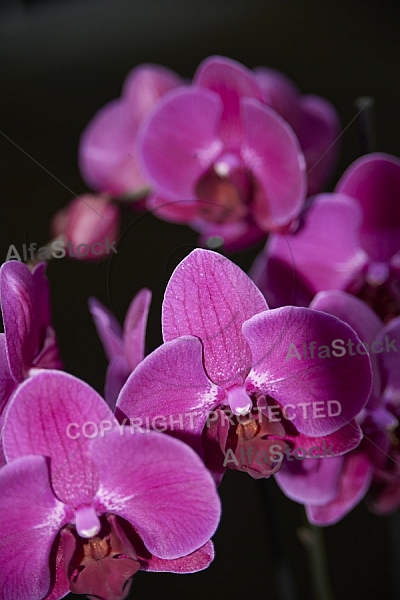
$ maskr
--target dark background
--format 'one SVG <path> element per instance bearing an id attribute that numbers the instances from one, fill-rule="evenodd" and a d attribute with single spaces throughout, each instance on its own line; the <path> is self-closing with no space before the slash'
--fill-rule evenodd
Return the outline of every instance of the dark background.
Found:
<path id="1" fill-rule="evenodd" d="M 143 62 L 161 63 L 190 78 L 199 62 L 210 54 L 224 54 L 252 67 L 262 64 L 283 70 L 306 93 L 317 93 L 330 99 L 337 108 L 345 128 L 355 116 L 354 99 L 362 94 L 376 97 L 377 149 L 399 155 L 400 137 L 400 53 L 399 33 L 400 5 L 396 2 L 292 0 L 201 1 L 187 0 L 57 0 L 24 2 L 0 0 L 0 173 L 1 217 L 0 263 L 5 260 L 9 246 L 35 241 L 41 246 L 48 241 L 48 225 L 53 214 L 74 196 L 87 190 L 79 174 L 76 157 L 80 133 L 94 113 L 108 101 L 118 96 L 125 76 L 132 67 Z M 272 481 L 260 485 L 244 474 L 228 472 L 222 484 L 223 519 L 215 538 L 216 558 L 209 570 L 190 576 L 138 573 L 131 595 L 142 600 L 158 598 L 160 594 L 193 600 L 208 597 L 234 598 L 256 596 L 270 600 L 282 600 L 275 586 L 282 548 L 294 576 L 295 600 L 312 599 L 306 552 L 296 535 L 302 523 L 302 508 L 286 499 Z M 87 298 L 94 295 L 113 309 L 121 322 L 133 294 L 146 285 L 154 294 L 148 332 L 148 351 L 160 344 L 160 309 L 164 287 L 174 267 L 197 244 L 194 231 L 127 210 L 123 217 L 123 237 L 112 263 L 86 264 L 66 259 L 53 261 L 48 270 L 52 292 L 54 321 L 66 369 L 102 391 L 106 361 L 87 308 Z M 330 572 L 337 600 L 396 600 L 400 594 L 391 564 L 396 568 L 396 552 L 393 543 L 400 535 L 394 519 L 373 517 L 362 504 L 340 523 L 325 530 Z M 357 120 L 344 131 L 342 155 L 334 180 L 359 153 Z M 256 249 L 231 257 L 246 270 L 256 253 Z M 261 493 L 267 489 L 269 495 L 267 508 Z"/>

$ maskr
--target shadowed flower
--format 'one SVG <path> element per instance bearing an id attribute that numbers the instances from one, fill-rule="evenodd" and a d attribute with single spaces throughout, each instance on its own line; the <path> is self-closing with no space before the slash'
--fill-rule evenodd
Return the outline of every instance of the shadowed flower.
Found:
<path id="1" fill-rule="evenodd" d="M 181 85 L 183 81 L 174 73 L 163 66 L 143 64 L 133 69 L 126 78 L 121 97 L 106 104 L 92 119 L 82 135 L 79 152 L 79 162 L 82 175 L 89 187 L 99 192 L 104 192 L 114 196 L 130 193 L 145 192 L 149 185 L 137 163 L 136 154 L 136 138 L 139 125 L 147 114 L 165 93 Z"/>
<path id="2" fill-rule="evenodd" d="M 157 419 L 157 415 L 170 415 L 166 430 L 180 436 L 205 457 L 206 464 L 217 476 L 222 474 L 227 466 L 246 471 L 254 477 L 268 476 L 279 468 L 279 461 L 274 460 L 274 451 L 297 447 L 310 448 L 325 442 L 334 448 L 335 455 L 343 454 L 359 444 L 361 437 L 360 429 L 352 420 L 366 404 L 371 389 L 371 370 L 369 357 L 360 355 L 352 356 L 336 354 L 322 358 L 316 355 L 308 360 L 287 360 L 290 344 L 301 347 L 306 340 L 313 339 L 318 346 L 329 345 L 339 337 L 361 342 L 352 329 L 335 317 L 310 309 L 290 307 L 270 311 L 260 292 L 244 272 L 223 256 L 207 250 L 195 250 L 175 269 L 165 292 L 162 315 L 164 344 L 144 359 L 126 381 L 116 405 L 127 417 Z M 316 402 L 325 410 L 324 418 L 317 418 L 306 409 Z M 331 414 L 328 409 L 329 402 L 340 398 L 341 413 Z M 252 458 L 245 450 L 253 447 Z M 241 450 L 249 459 L 244 461 Z"/>
<path id="3" fill-rule="evenodd" d="M 266 248 L 253 267 L 252 276 L 273 307 L 289 304 L 308 305 L 315 293 L 328 289 L 340 289 L 353 294 L 366 301 L 385 322 L 400 314 L 400 160 L 390 155 L 377 153 L 362 157 L 353 163 L 342 176 L 335 189 L 335 193 L 316 196 L 303 217 L 303 225 L 292 235 L 272 234 Z"/>
<path id="4" fill-rule="evenodd" d="M 129 375 L 144 358 L 145 350 L 145 335 L 148 312 L 151 299 L 151 292 L 143 288 L 133 299 L 128 309 L 122 328 L 112 313 L 93 297 L 89 301 L 89 307 L 95 323 L 97 331 L 102 343 L 109 362 L 106 376 L 105 389 L 105 399 L 112 410 L 114 410 L 117 397 Z"/>
<path id="5" fill-rule="evenodd" d="M 2 566 L 0 597 L 10 600 L 58 600 L 71 591 L 106 600 L 121 600 L 128 595 L 132 577 L 139 569 L 178 572 L 192 572 L 206 568 L 213 558 L 211 539 L 220 518 L 220 505 L 214 482 L 196 453 L 181 442 L 154 432 L 132 434 L 129 429 L 118 426 L 103 399 L 85 383 L 65 373 L 54 371 L 43 371 L 22 384 L 13 397 L 6 416 L 3 437 L 7 465 L 0 470 L 0 559 Z"/>
<path id="6" fill-rule="evenodd" d="M 62 367 L 55 335 L 51 322 L 50 293 L 46 273 L 46 263 L 40 263 L 34 267 L 32 271 L 24 264 L 16 261 L 11 261 L 3 264 L 0 269 L 0 294 L 1 310 L 5 333 L 0 333 L 0 432 L 3 424 L 6 405 L 12 393 L 20 383 L 38 369 L 58 369 Z M 0 465 L 4 463 L 0 444 Z"/>
<path id="7" fill-rule="evenodd" d="M 400 506 L 400 398 L 399 355 L 395 353 L 381 353 L 378 358 L 384 383 L 383 398 L 385 405 L 397 420 L 397 427 L 391 431 L 390 444 L 384 464 L 374 470 L 370 501 L 369 505 L 372 511 L 380 515 L 386 515 L 395 512 Z M 383 333 L 396 341 L 397 348 L 400 348 L 400 317 L 392 320 L 384 329 Z"/>
<path id="8" fill-rule="evenodd" d="M 277 482 L 285 494 L 293 500 L 305 505 L 309 521 L 316 525 L 324 526 L 336 523 L 352 510 L 366 495 L 370 488 L 375 473 L 382 473 L 385 466 L 393 472 L 397 471 L 396 476 L 391 478 L 391 483 L 399 484 L 399 466 L 388 454 L 394 429 L 398 426 L 398 422 L 383 392 L 382 370 L 379 365 L 379 359 L 390 361 L 393 366 L 398 357 L 396 345 L 391 349 L 396 351 L 386 352 L 386 341 L 388 334 L 391 342 L 395 338 L 370 308 L 362 301 L 341 291 L 328 291 L 317 294 L 310 307 L 333 315 L 348 323 L 357 333 L 365 346 L 360 351 L 365 352 L 369 351 L 373 370 L 373 386 L 368 403 L 356 418 L 357 423 L 361 426 L 364 436 L 359 446 L 343 456 L 300 460 L 285 459 L 280 470 L 276 475 Z M 398 503 L 399 493 L 391 494 L 391 500 Z"/>

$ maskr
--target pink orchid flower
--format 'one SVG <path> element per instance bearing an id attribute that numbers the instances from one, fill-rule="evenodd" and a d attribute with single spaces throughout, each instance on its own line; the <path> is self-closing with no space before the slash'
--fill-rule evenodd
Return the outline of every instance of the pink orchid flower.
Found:
<path id="1" fill-rule="evenodd" d="M 45 274 L 46 268 L 46 263 L 40 263 L 31 271 L 25 264 L 14 261 L 3 263 L 0 269 L 0 299 L 2 316 L 5 333 L 0 333 L 0 433 L 2 428 L 5 412 L 8 401 L 16 387 L 38 369 L 61 369 L 62 365 L 60 358 L 54 330 L 51 325 L 50 296 L 48 282 Z M 4 463 L 4 459 L 0 442 L 0 465 Z"/>
<path id="2" fill-rule="evenodd" d="M 136 152 L 136 139 L 139 126 L 143 119 L 165 93 L 181 85 L 182 81 L 177 75 L 165 67 L 150 64 L 137 66 L 128 75 L 125 80 L 121 97 L 106 104 L 92 119 L 82 135 L 79 152 L 79 162 L 82 175 L 89 186 L 98 192 L 107 193 L 113 196 L 139 192 L 148 188 L 148 183 L 137 163 Z"/>
<path id="3" fill-rule="evenodd" d="M 59 600 L 70 591 L 105 600 L 121 600 L 128 595 L 132 577 L 139 569 L 152 571 L 193 572 L 206 568 L 213 558 L 211 538 L 219 522 L 220 504 L 213 479 L 195 452 L 178 440 L 153 432 L 132 434 L 129 428 L 119 427 L 106 403 L 90 386 L 68 374 L 55 371 L 43 371 L 22 384 L 13 397 L 6 415 L 3 437 L 7 465 L 0 470 L 0 559 L 2 566 L 0 597 L 9 600 Z"/>
<path id="4" fill-rule="evenodd" d="M 400 314 L 400 160 L 390 155 L 375 153 L 360 158 L 347 169 L 336 186 L 335 193 L 317 195 L 304 215 L 303 224 L 293 235 L 272 234 L 265 250 L 254 265 L 251 275 L 262 290 L 273 307 L 289 304 L 308 305 L 315 293 L 329 289 L 340 289 L 356 295 L 367 302 L 383 320 L 387 321 Z"/>
<path id="5" fill-rule="evenodd" d="M 144 358 L 145 350 L 145 333 L 149 307 L 151 300 L 151 292 L 147 289 L 142 289 L 133 299 L 128 309 L 122 328 L 112 313 L 93 297 L 89 301 L 89 307 L 95 323 L 97 331 L 102 343 L 109 362 L 106 376 L 105 389 L 105 400 L 113 411 L 119 393 L 130 374 Z"/>
<path id="6" fill-rule="evenodd" d="M 201 232 L 203 241 L 212 236 L 220 236 L 229 248 L 244 247 L 265 236 L 266 232 L 286 229 L 299 214 L 309 185 L 312 192 L 319 188 L 336 159 L 337 149 L 334 143 L 340 129 L 336 112 L 327 101 L 315 96 L 302 97 L 296 87 L 282 75 L 274 71 L 261 68 L 252 72 L 236 61 L 222 57 L 210 57 L 200 64 L 194 76 L 192 86 L 181 88 L 165 96 L 157 105 L 143 124 L 138 140 L 141 162 L 153 189 L 146 205 L 159 216 L 167 220 L 186 223 Z M 307 182 L 306 168 L 314 177 Z"/>
<path id="7" fill-rule="evenodd" d="M 147 416 L 156 428 L 159 424 L 158 416 L 164 415 L 163 429 L 181 437 L 195 448 L 218 479 L 227 466 L 248 472 L 255 478 L 268 476 L 279 468 L 280 462 L 273 459 L 275 452 L 297 447 L 309 448 L 323 444 L 331 445 L 336 456 L 357 447 L 362 437 L 360 428 L 353 420 L 366 404 L 371 389 L 371 368 L 368 356 L 331 355 L 320 358 L 315 354 L 307 360 L 288 359 L 291 346 L 300 348 L 310 339 L 319 347 L 326 347 L 339 338 L 351 339 L 358 344 L 360 340 L 351 328 L 335 317 L 311 309 L 290 307 L 270 311 L 260 291 L 243 271 L 223 256 L 207 250 L 195 250 L 178 265 L 170 280 L 165 293 L 162 314 L 164 344 L 144 359 L 129 377 L 117 401 L 117 408 L 135 423 Z M 306 410 L 317 402 L 325 412 L 324 418 L 317 418 Z M 340 413 L 331 414 L 329 401 L 340 399 Z M 245 452 L 251 447 L 252 456 Z"/>

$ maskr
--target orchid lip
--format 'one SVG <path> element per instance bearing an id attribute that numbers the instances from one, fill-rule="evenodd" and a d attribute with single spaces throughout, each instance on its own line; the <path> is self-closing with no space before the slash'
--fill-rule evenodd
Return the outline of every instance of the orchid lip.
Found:
<path id="1" fill-rule="evenodd" d="M 100 520 L 92 506 L 83 506 L 76 510 L 75 515 L 75 523 L 77 532 L 80 537 L 86 538 L 90 538 L 97 535 L 101 528 Z"/>

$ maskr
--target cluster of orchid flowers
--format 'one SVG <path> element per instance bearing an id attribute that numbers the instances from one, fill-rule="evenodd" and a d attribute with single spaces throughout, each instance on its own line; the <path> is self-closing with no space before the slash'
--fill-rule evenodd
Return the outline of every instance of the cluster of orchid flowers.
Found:
<path id="1" fill-rule="evenodd" d="M 0 269 L 0 300 L 5 333 L 0 334 L 0 564 L 0 600 L 57 600 L 72 592 L 103 600 L 121 600 L 128 596 L 133 577 L 138 570 L 190 573 L 206 568 L 215 557 L 211 540 L 220 520 L 219 484 L 227 468 L 246 472 L 255 479 L 274 477 L 286 496 L 305 506 L 309 522 L 322 527 L 338 522 L 368 494 L 370 508 L 386 515 L 400 506 L 400 373 L 400 160 L 377 152 L 360 158 L 344 172 L 333 193 L 320 193 L 336 166 L 340 125 L 335 109 L 323 98 L 301 95 L 293 83 L 277 71 L 261 68 L 251 71 L 230 59 L 213 57 L 203 61 L 190 84 L 163 67 L 147 65 L 135 68 L 125 81 L 122 96 L 99 111 L 82 135 L 80 154 L 81 173 L 96 193 L 76 199 L 53 220 L 52 233 L 75 244 L 89 244 L 118 236 L 120 203 L 152 211 L 162 219 L 187 224 L 200 233 L 201 246 L 221 240 L 226 251 L 246 248 L 270 235 L 249 276 L 221 253 L 199 248 L 190 253 L 175 269 L 166 288 L 162 309 L 163 344 L 145 357 L 145 335 L 151 292 L 144 288 L 133 298 L 122 327 L 100 302 L 90 298 L 89 307 L 109 362 L 103 399 L 89 385 L 64 371 L 51 321 L 49 288 L 43 261 L 34 266 L 8 261 Z M 287 361 L 289 347 L 304 347 L 312 340 L 316 347 L 330 348 L 338 339 L 362 350 L 338 354 L 326 352 Z M 291 458 L 297 449 L 315 450 L 324 445 L 333 450 L 328 457 Z M 374 342 L 380 349 L 389 338 L 393 352 L 370 352 Z M 85 436 L 68 435 L 70 425 L 90 433 Z M 333 400 L 341 409 L 333 415 L 328 409 Z M 309 414 L 304 408 L 318 404 L 318 412 Z M 132 424 L 152 423 L 150 430 Z"/>

